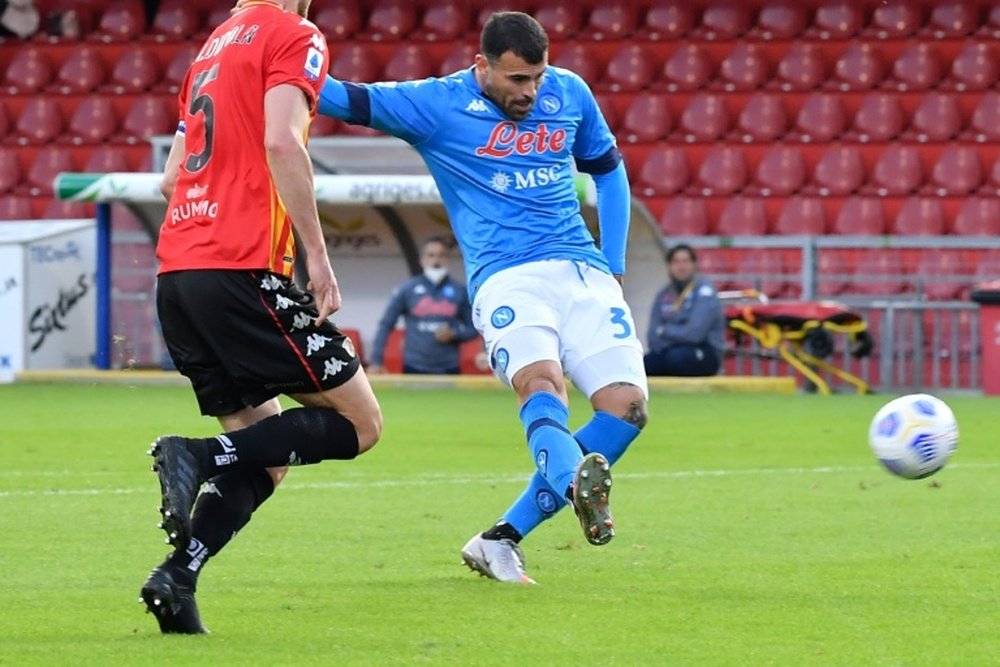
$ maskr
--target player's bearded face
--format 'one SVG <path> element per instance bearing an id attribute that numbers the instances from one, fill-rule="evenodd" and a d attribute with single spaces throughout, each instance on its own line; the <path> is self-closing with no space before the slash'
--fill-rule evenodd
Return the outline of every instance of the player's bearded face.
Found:
<path id="1" fill-rule="evenodd" d="M 547 57 L 537 64 L 530 64 L 508 50 L 496 62 L 490 62 L 483 56 L 477 56 L 476 65 L 479 76 L 477 77 L 484 92 L 509 118 L 516 121 L 525 119 L 533 108 L 547 65 Z"/>

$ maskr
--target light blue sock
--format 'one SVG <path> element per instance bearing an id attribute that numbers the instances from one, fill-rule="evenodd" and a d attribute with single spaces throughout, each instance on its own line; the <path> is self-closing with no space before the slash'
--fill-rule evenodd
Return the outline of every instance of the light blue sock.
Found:
<path id="1" fill-rule="evenodd" d="M 583 456 L 579 445 L 568 429 L 568 410 L 558 397 L 548 392 L 537 392 L 530 397 L 521 408 L 520 415 L 535 465 L 550 487 L 562 494 L 569 488 L 577 467 Z"/>
<path id="2" fill-rule="evenodd" d="M 523 537 L 543 522 L 553 516 L 569 502 L 564 496 L 554 492 L 537 471 L 532 477 L 524 491 L 503 516 L 502 520 L 507 522 Z M 576 432 L 575 437 L 586 452 L 598 452 L 604 455 L 612 465 L 620 458 L 640 432 L 638 428 L 631 424 L 606 412 L 596 412 L 593 418 Z"/>

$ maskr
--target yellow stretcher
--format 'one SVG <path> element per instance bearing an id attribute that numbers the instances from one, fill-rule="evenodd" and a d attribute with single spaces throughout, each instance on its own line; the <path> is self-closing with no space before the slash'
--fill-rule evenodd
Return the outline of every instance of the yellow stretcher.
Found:
<path id="1" fill-rule="evenodd" d="M 830 385 L 820 376 L 819 372 L 826 372 L 854 386 L 859 393 L 867 393 L 870 387 L 864 380 L 824 360 L 834 349 L 834 334 L 847 335 L 850 354 L 857 358 L 867 356 L 872 352 L 873 343 L 865 319 L 842 304 L 826 301 L 790 301 L 782 302 L 726 305 L 725 316 L 737 342 L 736 353 L 739 354 L 743 335 L 751 336 L 765 351 L 775 352 L 803 376 L 813 383 L 820 394 L 830 394 Z"/>

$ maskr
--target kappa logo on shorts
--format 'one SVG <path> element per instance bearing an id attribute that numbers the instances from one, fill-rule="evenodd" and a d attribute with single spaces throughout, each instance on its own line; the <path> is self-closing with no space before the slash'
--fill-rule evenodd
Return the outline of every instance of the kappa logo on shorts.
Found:
<path id="1" fill-rule="evenodd" d="M 348 362 L 337 359 L 330 359 L 325 362 L 323 379 L 324 381 L 339 374 L 348 364 Z"/>
<path id="2" fill-rule="evenodd" d="M 491 314 L 491 322 L 494 327 L 500 329 L 509 325 L 515 320 L 515 312 L 511 307 L 505 306 L 500 306 Z"/>
<path id="3" fill-rule="evenodd" d="M 299 312 L 293 317 L 292 324 L 292 330 L 303 330 L 308 328 L 312 322 L 312 318 L 307 313 Z"/>
<path id="4" fill-rule="evenodd" d="M 553 514 L 557 511 L 558 506 L 554 496 L 550 491 L 544 489 L 537 492 L 535 498 L 536 504 L 543 514 Z"/>
<path id="5" fill-rule="evenodd" d="M 331 342 L 334 339 L 322 335 L 318 333 L 314 333 L 309 336 L 306 341 L 307 345 L 307 356 L 311 356 L 312 353 L 323 349 L 327 343 Z"/>
<path id="6" fill-rule="evenodd" d="M 268 275 L 263 278 L 260 286 L 262 290 L 269 291 L 273 291 L 281 288 L 282 284 L 280 280 L 276 276 L 272 275 Z"/>
<path id="7" fill-rule="evenodd" d="M 279 294 L 275 297 L 276 308 L 279 310 L 285 310 L 289 308 L 295 304 L 293 300 Z"/>

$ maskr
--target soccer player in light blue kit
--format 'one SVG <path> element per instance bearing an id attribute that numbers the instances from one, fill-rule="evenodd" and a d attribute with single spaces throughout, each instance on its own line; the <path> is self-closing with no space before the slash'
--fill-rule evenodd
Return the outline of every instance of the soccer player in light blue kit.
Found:
<path id="1" fill-rule="evenodd" d="M 538 22 L 521 12 L 498 12 L 486 22 L 474 66 L 441 79 L 357 85 L 329 78 L 321 92 L 320 112 L 352 123 L 368 125 L 406 140 L 422 155 L 439 189 L 465 261 L 475 326 L 483 335 L 495 375 L 515 390 L 521 402 L 520 416 L 537 470 L 524 491 L 495 526 L 469 540 L 461 552 L 465 563 L 478 573 L 506 583 L 535 583 L 525 572 L 520 539 L 567 504 L 573 504 L 588 542 L 605 545 L 615 534 L 608 498 L 612 482 L 610 469 L 646 424 L 648 389 L 643 367 L 642 348 L 621 289 L 630 206 L 627 176 L 613 137 L 588 87 L 575 73 L 547 65 L 548 38 Z M 601 237 L 600 251 L 582 219 L 573 180 L 573 162 L 579 170 L 594 176 Z M 589 398 L 595 411 L 591 420 L 573 434 L 569 429 L 565 375 Z"/>

